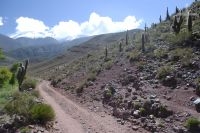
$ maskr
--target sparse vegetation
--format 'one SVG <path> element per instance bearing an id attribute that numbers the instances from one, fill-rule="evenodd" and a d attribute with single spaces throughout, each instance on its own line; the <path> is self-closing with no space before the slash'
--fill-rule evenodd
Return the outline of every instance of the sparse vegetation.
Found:
<path id="1" fill-rule="evenodd" d="M 156 77 L 159 79 L 163 80 L 166 76 L 171 75 L 169 74 L 173 72 L 173 68 L 170 66 L 163 66 L 158 69 Z"/>
<path id="2" fill-rule="evenodd" d="M 87 81 L 95 81 L 96 79 L 96 73 L 89 73 L 87 77 Z"/>
<path id="3" fill-rule="evenodd" d="M 169 55 L 166 54 L 168 54 L 168 50 L 165 48 L 159 48 L 155 50 L 154 51 L 154 56 L 159 59 L 164 58 L 165 58 Z"/>
<path id="4" fill-rule="evenodd" d="M 44 124 L 49 121 L 54 120 L 55 116 L 54 109 L 53 111 L 52 107 L 46 104 L 36 104 L 32 106 L 30 110 L 31 119 L 35 122 L 37 123 L 41 123 Z"/>
<path id="5" fill-rule="evenodd" d="M 186 122 L 186 124 L 185 124 L 189 131 L 198 131 L 199 129 L 200 121 L 196 118 L 189 118 Z"/>
<path id="6" fill-rule="evenodd" d="M 31 78 L 26 78 L 22 84 L 21 87 L 22 91 L 23 90 L 35 89 L 36 87 L 36 80 Z"/>
<path id="7" fill-rule="evenodd" d="M 7 82 L 11 79 L 12 75 L 12 74 L 9 70 L 8 68 L 4 67 L 0 67 L 0 88 Z"/>
<path id="8" fill-rule="evenodd" d="M 193 54 L 192 55 L 193 51 L 191 48 L 178 48 L 176 49 L 171 51 L 170 54 L 170 59 L 175 62 L 180 60 L 180 61 L 183 67 L 184 66 L 190 66 L 188 65 L 192 62 L 191 61 Z"/>
<path id="9" fill-rule="evenodd" d="M 132 62 L 137 61 L 140 59 L 141 53 L 141 52 L 135 49 L 134 50 L 128 53 L 127 58 L 129 58 L 130 63 L 134 63 Z"/>

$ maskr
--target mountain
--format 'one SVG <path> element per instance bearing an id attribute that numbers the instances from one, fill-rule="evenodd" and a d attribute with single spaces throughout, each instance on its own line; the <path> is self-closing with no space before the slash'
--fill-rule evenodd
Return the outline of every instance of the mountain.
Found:
<path id="1" fill-rule="evenodd" d="M 31 61 L 38 62 L 38 61 L 42 61 L 46 59 L 53 58 L 51 57 L 57 56 L 62 53 L 65 51 L 63 50 L 65 50 L 63 45 L 59 44 L 45 44 L 47 45 L 42 45 L 28 46 L 20 48 L 7 52 L 7 56 L 8 55 L 15 58 L 19 60 L 28 59 Z"/>
<path id="2" fill-rule="evenodd" d="M 55 39 L 50 37 L 42 38 L 36 38 L 34 39 L 25 37 L 21 37 L 16 39 L 15 40 L 19 43 L 25 45 L 26 47 L 31 46 L 33 46 L 38 45 L 36 46 L 40 45 L 53 44 L 58 44 L 59 42 Z"/>
<path id="3" fill-rule="evenodd" d="M 9 51 L 22 47 L 26 46 L 9 37 L 4 35 L 0 34 L 0 48 L 2 48 L 4 52 L 5 51 Z"/>
<path id="4" fill-rule="evenodd" d="M 8 64 L 13 61 L 18 60 L 23 60 L 28 58 L 31 62 L 38 62 L 43 61 L 48 59 L 53 58 L 62 54 L 69 48 L 73 46 L 75 46 L 87 41 L 93 37 L 84 37 L 76 39 L 69 41 L 64 42 L 60 42 L 55 39 L 50 37 L 43 38 L 39 38 L 31 39 L 33 38 L 22 37 L 15 39 L 13 39 L 3 35 L 1 35 L 0 38 L 0 46 L 4 51 L 4 53 L 7 57 L 9 57 L 4 60 L 4 64 Z"/>
<path id="5" fill-rule="evenodd" d="M 45 62 L 36 63 L 32 64 L 31 69 L 30 67 L 31 73 L 32 73 L 36 75 L 42 72 L 48 71 L 48 70 L 53 68 L 54 67 L 67 64 L 78 58 L 80 58 L 86 55 L 91 52 L 96 52 L 97 53 L 103 49 L 106 45 L 117 44 L 122 40 L 126 37 L 126 32 L 121 32 L 117 33 L 113 33 L 98 35 L 91 37 L 83 38 L 74 40 L 70 42 L 66 42 L 66 44 L 69 43 L 71 43 L 65 46 L 67 46 L 71 44 L 74 44 L 74 46 L 69 48 L 62 54 L 61 55 L 51 59 L 47 60 L 43 61 Z M 130 37 L 132 37 L 137 33 L 139 33 L 143 30 L 137 29 L 132 30 L 128 31 Z M 75 42 L 79 42 L 79 43 L 75 43 Z M 84 42 L 82 42 L 83 40 Z M 81 41 L 82 43 L 80 43 Z"/>
<path id="6" fill-rule="evenodd" d="M 181 10 L 170 16 L 170 20 L 165 20 L 155 24 L 145 29 L 145 31 L 140 30 L 100 35 L 96 36 L 85 42 L 77 46 L 72 47 L 64 54 L 48 61 L 42 62 L 39 64 L 35 64 L 30 67 L 29 74 L 51 81 L 51 85 L 55 87 L 57 91 L 66 96 L 95 112 L 97 109 L 115 117 L 119 120 L 121 125 L 135 125 L 130 127 L 127 132 L 156 132 L 160 133 L 167 132 L 172 133 L 176 132 L 193 133 L 200 133 L 199 121 L 200 105 L 200 32 L 200 15 L 200 1 L 196 1 L 189 7 L 191 16 L 187 16 L 189 10 Z M 191 19 L 194 14 L 199 14 L 194 17 Z"/>

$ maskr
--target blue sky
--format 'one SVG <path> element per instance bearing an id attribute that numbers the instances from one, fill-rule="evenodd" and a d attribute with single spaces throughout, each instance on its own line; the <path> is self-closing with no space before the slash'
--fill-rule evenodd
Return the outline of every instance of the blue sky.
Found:
<path id="1" fill-rule="evenodd" d="M 127 29 L 139 28 L 143 28 L 145 22 L 149 25 L 154 22 L 158 22 L 160 14 L 164 20 L 166 13 L 166 9 L 168 6 L 170 14 L 175 11 L 175 7 L 182 8 L 187 6 L 191 4 L 194 0 L 0 0 L 0 33 L 5 34 L 11 37 L 18 37 L 22 36 L 33 37 L 41 37 L 50 36 L 54 37 L 58 39 L 73 39 L 80 36 L 88 35 L 92 35 L 113 32 L 123 31 Z"/>

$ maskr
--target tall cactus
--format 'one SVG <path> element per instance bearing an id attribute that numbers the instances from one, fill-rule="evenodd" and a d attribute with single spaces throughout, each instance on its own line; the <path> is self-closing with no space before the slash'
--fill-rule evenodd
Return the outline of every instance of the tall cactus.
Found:
<path id="1" fill-rule="evenodd" d="M 24 78 L 26 74 L 27 69 L 29 62 L 28 60 L 25 60 L 25 67 L 22 62 L 21 64 L 20 62 L 20 65 L 18 69 L 17 78 L 19 87 L 19 91 L 22 91 L 21 85 L 22 85 Z"/>
<path id="2" fill-rule="evenodd" d="M 183 22 L 183 18 L 182 15 L 181 15 L 178 22 L 177 17 L 178 16 L 175 16 L 172 28 L 173 28 L 174 32 L 177 34 L 180 32 L 181 26 Z"/>
<path id="3" fill-rule="evenodd" d="M 176 13 L 177 15 L 180 11 L 176 5 Z"/>
<path id="4" fill-rule="evenodd" d="M 145 28 L 144 26 L 145 31 L 146 33 L 148 28 L 145 22 Z"/>
<path id="5" fill-rule="evenodd" d="M 191 32 L 192 32 L 192 17 L 189 13 L 188 18 L 188 25 L 187 23 L 188 27 L 188 31 Z"/>
<path id="6" fill-rule="evenodd" d="M 106 44 L 105 51 L 105 62 L 107 59 L 108 53 L 108 49 Z"/>
<path id="7" fill-rule="evenodd" d="M 122 52 L 122 42 L 120 40 L 119 45 L 119 52 Z"/>
<path id="8" fill-rule="evenodd" d="M 167 8 L 166 17 L 166 21 L 170 20 L 170 14 L 169 16 L 168 6 Z"/>
<path id="9" fill-rule="evenodd" d="M 143 32 L 142 37 L 142 52 L 145 52 L 145 45 L 144 47 L 145 43 L 145 34 Z"/>
<path id="10" fill-rule="evenodd" d="M 126 45 L 128 45 L 128 41 L 129 39 L 128 35 L 128 31 L 127 29 L 126 36 Z"/>
<path id="11" fill-rule="evenodd" d="M 160 24 L 162 21 L 162 19 L 161 14 L 159 18 Z"/>

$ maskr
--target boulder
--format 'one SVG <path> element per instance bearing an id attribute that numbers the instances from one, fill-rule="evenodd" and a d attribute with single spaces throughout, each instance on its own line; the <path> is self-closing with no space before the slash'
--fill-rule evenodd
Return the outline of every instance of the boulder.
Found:
<path id="1" fill-rule="evenodd" d="M 166 86 L 176 88 L 177 84 L 177 79 L 173 76 L 166 76 L 166 77 L 162 82 L 164 86 Z"/>
<path id="2" fill-rule="evenodd" d="M 137 77 L 134 76 L 130 74 L 126 75 L 121 81 L 122 85 L 124 86 L 137 81 Z"/>
<path id="3" fill-rule="evenodd" d="M 200 112 L 200 98 L 198 98 L 193 102 L 195 105 L 196 110 L 199 114 Z"/>

